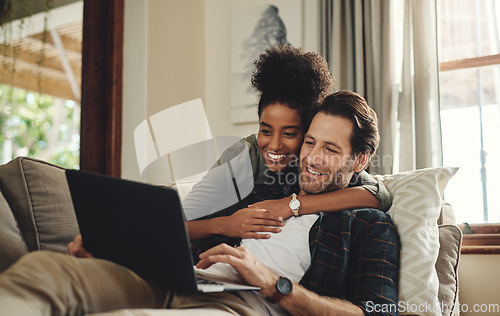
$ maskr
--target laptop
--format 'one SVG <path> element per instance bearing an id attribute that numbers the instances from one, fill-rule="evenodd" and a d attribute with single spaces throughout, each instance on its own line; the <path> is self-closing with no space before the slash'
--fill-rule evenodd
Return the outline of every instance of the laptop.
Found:
<path id="1" fill-rule="evenodd" d="M 192 257 L 181 203 L 178 194 L 174 189 L 80 171 L 66 169 L 66 175 L 80 231 L 85 247 L 94 257 L 108 260 L 126 267 L 145 279 L 153 281 L 164 288 L 183 294 L 245 290 L 260 290 L 260 288 L 243 284 L 222 282 L 206 272 L 202 277 L 196 275 Z"/>

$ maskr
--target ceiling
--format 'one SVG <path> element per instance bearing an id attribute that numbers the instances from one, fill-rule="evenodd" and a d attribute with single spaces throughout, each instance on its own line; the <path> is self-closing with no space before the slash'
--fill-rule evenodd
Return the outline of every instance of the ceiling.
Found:
<path id="1" fill-rule="evenodd" d="M 66 17 L 58 18 L 56 12 L 47 17 L 55 21 L 49 28 L 43 27 L 31 27 L 29 23 L 24 23 L 26 28 L 34 31 L 26 31 L 27 35 L 21 36 L 12 35 L 7 42 L 4 37 L 0 43 L 0 83 L 65 99 L 70 99 L 79 102 L 80 98 L 82 49 L 82 19 L 81 14 L 73 19 Z M 20 26 L 14 24 L 10 29 L 14 30 Z"/>

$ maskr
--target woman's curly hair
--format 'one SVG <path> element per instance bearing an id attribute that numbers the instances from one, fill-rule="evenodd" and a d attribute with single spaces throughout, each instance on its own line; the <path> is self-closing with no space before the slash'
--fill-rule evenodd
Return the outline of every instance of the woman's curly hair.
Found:
<path id="1" fill-rule="evenodd" d="M 325 59 L 318 54 L 313 52 L 305 52 L 300 48 L 295 48 L 287 46 L 269 47 L 258 59 L 254 61 L 254 69 L 251 81 L 253 86 L 260 95 L 258 110 L 259 118 L 266 106 L 278 102 L 298 111 L 306 124 L 311 112 L 319 106 L 326 96 L 332 93 L 334 88 L 334 78 Z"/>

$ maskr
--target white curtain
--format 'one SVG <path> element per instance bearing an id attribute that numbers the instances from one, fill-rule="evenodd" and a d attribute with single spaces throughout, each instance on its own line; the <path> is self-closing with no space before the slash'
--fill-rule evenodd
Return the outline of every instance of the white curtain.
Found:
<path id="1" fill-rule="evenodd" d="M 321 52 L 329 62 L 336 79 L 336 88 L 356 91 L 365 97 L 370 105 L 378 113 L 381 137 L 380 146 L 371 163 L 370 172 L 384 174 L 442 165 L 440 118 L 439 109 L 436 0 L 321 0 Z"/>

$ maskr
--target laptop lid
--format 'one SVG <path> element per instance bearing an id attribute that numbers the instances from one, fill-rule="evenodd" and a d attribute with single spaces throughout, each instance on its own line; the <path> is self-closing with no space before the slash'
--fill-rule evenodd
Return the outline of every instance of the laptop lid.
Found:
<path id="1" fill-rule="evenodd" d="M 85 248 L 97 258 L 105 259 L 127 267 L 145 279 L 152 280 L 165 287 L 174 289 L 181 293 L 192 293 L 197 291 L 196 279 L 193 268 L 193 263 L 180 200 L 177 192 L 173 189 L 73 170 L 67 170 L 66 174 L 77 219 Z"/>

